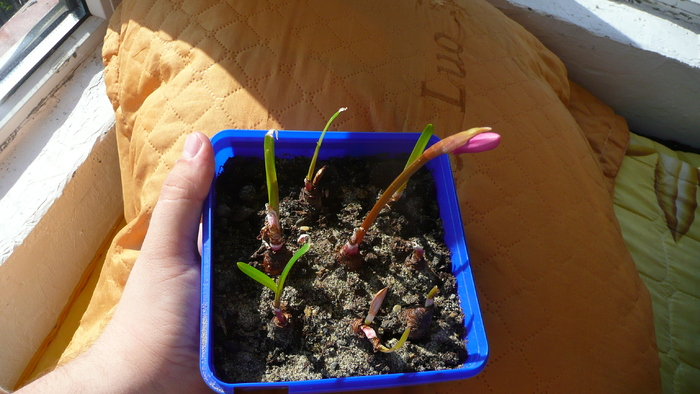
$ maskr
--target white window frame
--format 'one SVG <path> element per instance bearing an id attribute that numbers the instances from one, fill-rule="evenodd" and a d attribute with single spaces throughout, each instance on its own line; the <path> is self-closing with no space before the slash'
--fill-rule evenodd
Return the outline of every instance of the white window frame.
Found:
<path id="1" fill-rule="evenodd" d="M 100 53 L 109 18 L 119 0 L 86 0 L 90 15 L 73 32 L 15 92 L 3 105 L 12 105 L 0 122 L 0 224 L 0 300 L 0 334 L 0 387 L 13 387 L 57 322 L 88 264 L 94 259 L 99 248 L 123 212 L 113 110 L 105 94 Z"/>
<path id="2" fill-rule="evenodd" d="M 700 0 L 614 0 L 616 1 L 626 3 L 650 10 L 655 10 L 663 14 L 667 14 L 681 21 L 686 21 L 694 17 L 700 17 Z"/>
<path id="3" fill-rule="evenodd" d="M 69 37 L 60 44 L 55 52 L 46 59 L 42 63 L 0 106 L 0 155 L 22 131 L 21 125 L 40 103 L 54 91 L 66 78 L 70 76 L 77 66 L 82 63 L 94 47 L 103 39 L 107 22 L 119 0 L 85 0 L 90 16 L 85 19 Z"/>

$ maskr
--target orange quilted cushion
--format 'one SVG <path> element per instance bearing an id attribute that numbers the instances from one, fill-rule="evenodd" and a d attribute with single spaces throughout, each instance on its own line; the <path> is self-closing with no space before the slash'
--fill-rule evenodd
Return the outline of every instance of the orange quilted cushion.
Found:
<path id="1" fill-rule="evenodd" d="M 127 227 L 116 237 L 92 302 L 63 360 L 83 350 L 95 339 L 111 315 L 139 249 L 163 178 L 180 152 L 186 134 L 196 130 L 211 134 L 226 128 L 320 129 L 331 114 L 344 105 L 350 108 L 334 124 L 338 129 L 354 131 L 420 131 L 429 122 L 441 136 L 475 126 L 493 126 L 503 137 L 501 146 L 493 152 L 452 159 L 464 221 L 492 354 L 484 372 L 470 380 L 394 390 L 422 392 L 544 391 L 649 392 L 659 391 L 659 367 L 648 291 L 641 283 L 614 216 L 610 191 L 629 136 L 623 120 L 580 88 L 570 85 L 563 64 L 532 36 L 483 0 L 458 1 L 370 1 L 311 0 L 298 2 L 243 0 L 215 1 L 125 0 L 112 18 L 104 49 L 107 90 L 116 112 Z"/>

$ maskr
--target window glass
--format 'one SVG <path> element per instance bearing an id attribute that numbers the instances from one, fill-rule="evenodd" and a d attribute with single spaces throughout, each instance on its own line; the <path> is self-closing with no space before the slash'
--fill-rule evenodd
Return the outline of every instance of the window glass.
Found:
<path id="1" fill-rule="evenodd" d="M 4 102 L 7 98 L 24 80 L 80 22 L 87 14 L 85 4 L 79 0 L 0 0 L 0 103 Z"/>

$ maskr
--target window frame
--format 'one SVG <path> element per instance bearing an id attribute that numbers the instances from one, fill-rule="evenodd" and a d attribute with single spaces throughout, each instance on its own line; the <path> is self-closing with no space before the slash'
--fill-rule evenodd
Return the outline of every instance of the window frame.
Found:
<path id="1" fill-rule="evenodd" d="M 50 48 L 49 54 L 41 62 L 7 97 L 5 101 L 0 104 L 0 156 L 18 135 L 22 133 L 22 125 L 38 106 L 70 76 L 78 65 L 91 53 L 92 49 L 102 41 L 106 30 L 107 20 L 120 0 L 84 0 L 87 7 L 88 15 L 81 20 L 55 48 Z"/>
<path id="2" fill-rule="evenodd" d="M 0 104 L 16 90 L 22 83 L 63 40 L 89 16 L 87 6 L 83 0 L 60 0 L 47 12 L 41 16 L 41 18 L 12 49 L 0 57 L 0 61 L 7 63 L 9 67 L 0 71 Z M 30 13 L 32 9 L 27 9 Z M 2 112 L 0 107 L 0 117 Z"/>

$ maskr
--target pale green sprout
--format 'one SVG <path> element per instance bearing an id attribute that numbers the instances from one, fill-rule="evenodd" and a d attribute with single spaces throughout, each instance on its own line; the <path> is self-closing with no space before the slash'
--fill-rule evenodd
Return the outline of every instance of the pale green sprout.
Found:
<path id="1" fill-rule="evenodd" d="M 251 278 L 270 289 L 274 292 L 275 296 L 273 303 L 273 311 L 279 323 L 283 327 L 287 325 L 287 318 L 281 310 L 281 297 L 284 287 L 286 279 L 295 262 L 309 250 L 311 244 L 307 243 L 298 249 L 286 265 L 279 277 L 277 283 L 264 273 L 248 264 L 243 262 L 238 262 L 237 265 L 240 270 Z"/>
<path id="2" fill-rule="evenodd" d="M 385 346 L 381 345 L 378 346 L 378 350 L 385 353 L 391 353 L 399 349 L 404 345 L 408 338 L 410 334 L 411 330 L 410 328 L 407 328 L 402 335 L 398 341 L 394 346 L 390 348 L 386 348 Z"/>
<path id="3" fill-rule="evenodd" d="M 268 205 L 277 212 L 279 211 L 279 197 L 278 184 L 275 163 L 275 142 L 274 142 L 278 135 L 278 130 L 269 130 L 264 137 L 264 160 L 265 166 L 268 197 Z"/>
<path id="4" fill-rule="evenodd" d="M 326 132 L 335 118 L 342 112 L 347 110 L 347 107 L 343 107 L 338 110 L 335 114 L 331 116 L 324 128 L 316 144 L 316 148 L 311 161 L 308 172 L 304 180 L 305 185 L 305 189 L 310 193 L 313 189 L 313 188 L 317 182 L 317 178 L 320 178 L 323 168 L 314 176 L 315 169 L 322 142 Z"/>
<path id="5" fill-rule="evenodd" d="M 264 158 L 268 196 L 268 202 L 265 206 L 266 210 L 266 222 L 260 233 L 262 239 L 266 247 L 274 252 L 279 251 L 283 248 L 285 243 L 278 217 L 279 209 L 279 198 L 278 183 L 275 165 L 275 139 L 278 133 L 278 130 L 269 130 L 264 137 Z"/>
<path id="6" fill-rule="evenodd" d="M 431 306 L 434 305 L 434 298 L 435 296 L 438 292 L 438 286 L 434 286 L 429 292 L 427 296 L 426 295 L 425 306 L 426 308 Z"/>

